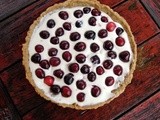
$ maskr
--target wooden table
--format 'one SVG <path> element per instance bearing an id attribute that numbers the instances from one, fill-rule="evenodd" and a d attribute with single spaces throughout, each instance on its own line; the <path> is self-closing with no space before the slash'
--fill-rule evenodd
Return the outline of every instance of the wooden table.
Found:
<path id="1" fill-rule="evenodd" d="M 95 110 L 91 110 L 79 111 L 67 108 L 65 109 L 45 100 L 38 95 L 34 90 L 25 77 L 25 73 L 24 68 L 22 65 L 22 45 L 25 41 L 26 34 L 29 27 L 32 23 L 40 14 L 43 11 L 48 7 L 53 5 L 56 3 L 62 2 L 65 0 L 0 0 L 0 120 L 18 120 L 22 119 L 27 120 L 107 120 L 111 119 L 130 120 L 160 120 L 160 0 L 100 0 L 100 2 L 108 5 L 116 11 L 125 18 L 130 25 L 134 35 L 138 48 L 138 59 L 136 71 L 134 73 L 134 77 L 131 84 L 127 87 L 124 93 L 114 100 L 109 104 L 99 108 Z"/>

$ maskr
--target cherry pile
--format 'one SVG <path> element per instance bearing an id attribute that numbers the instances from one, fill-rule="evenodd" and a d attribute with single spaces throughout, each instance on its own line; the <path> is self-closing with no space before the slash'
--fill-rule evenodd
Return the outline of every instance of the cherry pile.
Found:
<path id="1" fill-rule="evenodd" d="M 103 46 L 99 46 L 96 42 L 94 42 L 95 38 L 98 37 L 101 39 L 105 39 L 108 35 L 109 32 L 114 32 L 118 35 L 114 43 L 119 47 L 125 46 L 125 40 L 120 35 L 125 31 L 121 28 L 116 26 L 115 22 L 109 22 L 107 17 L 101 15 L 101 11 L 95 8 L 93 10 L 89 7 L 85 7 L 81 10 L 79 9 L 73 12 L 74 17 L 78 19 L 72 24 L 66 20 L 70 17 L 68 11 L 60 11 L 58 14 L 59 18 L 65 22 L 60 27 L 55 30 L 55 36 L 51 36 L 51 34 L 47 30 L 43 30 L 39 33 L 40 39 L 45 40 L 50 39 L 50 42 L 53 46 L 53 47 L 48 50 L 48 55 L 50 58 L 49 60 L 45 59 L 42 59 L 41 54 L 44 50 L 45 46 L 39 44 L 35 46 L 35 51 L 36 53 L 31 56 L 31 61 L 36 64 L 39 64 L 39 68 L 35 69 L 35 73 L 38 78 L 43 79 L 45 84 L 49 86 L 52 93 L 56 95 L 60 93 L 64 97 L 69 97 L 72 95 L 72 91 L 69 86 L 75 81 L 77 89 L 84 90 L 87 86 L 86 80 L 81 79 L 81 80 L 74 80 L 74 74 L 80 72 L 85 75 L 86 75 L 89 82 L 94 82 L 97 78 L 97 76 L 104 75 L 105 71 L 111 69 L 113 66 L 113 73 L 118 76 L 122 75 L 123 71 L 122 66 L 113 64 L 112 59 L 116 59 L 118 57 L 123 63 L 129 62 L 130 58 L 130 53 L 127 51 L 123 51 L 118 54 L 114 51 L 114 45 L 113 41 L 109 40 L 108 39 L 104 40 Z M 111 58 L 101 61 L 99 55 L 94 55 L 89 58 L 93 65 L 99 65 L 96 67 L 96 71 L 92 71 L 89 65 L 85 64 L 86 56 L 82 52 L 86 50 L 86 46 L 85 41 L 81 41 L 82 36 L 88 40 L 93 41 L 89 46 L 92 53 L 95 53 L 102 49 L 106 50 L 106 58 Z M 71 32 L 74 24 L 77 29 L 77 31 L 83 26 L 83 22 L 87 22 L 91 26 L 97 26 L 98 15 L 100 18 L 101 22 L 106 23 L 106 29 L 100 29 L 97 33 L 92 30 L 85 31 L 84 35 L 82 35 L 78 32 Z M 51 67 L 56 67 L 62 65 L 61 62 L 62 61 L 57 55 L 59 51 L 54 46 L 54 45 L 58 45 L 61 50 L 63 51 L 62 56 L 63 60 L 68 63 L 74 59 L 75 63 L 70 63 L 68 69 L 69 73 L 65 74 L 62 69 L 57 69 L 53 71 L 53 75 L 49 76 L 45 74 L 45 70 L 49 69 Z M 94 97 L 98 97 L 101 93 L 101 88 L 95 85 L 91 89 L 91 95 Z M 105 86 L 111 86 L 115 83 L 114 77 L 110 76 L 105 78 Z M 54 29 L 56 23 L 53 19 L 47 20 L 46 26 L 50 29 Z M 77 101 L 82 102 L 85 100 L 85 93 L 82 91 L 77 94 Z M 54 83 L 55 79 L 63 79 L 66 86 L 61 87 Z M 69 35 L 69 40 L 60 40 L 60 37 L 64 35 L 67 31 L 71 31 Z M 89 14 L 93 15 L 87 20 L 89 21 L 85 21 L 79 20 L 86 14 Z M 73 47 L 76 52 L 78 53 L 75 58 L 72 57 L 72 54 L 69 50 L 70 47 Z M 73 46 L 70 45 L 71 42 L 75 42 L 75 45 Z M 80 68 L 80 63 L 82 65 Z"/>

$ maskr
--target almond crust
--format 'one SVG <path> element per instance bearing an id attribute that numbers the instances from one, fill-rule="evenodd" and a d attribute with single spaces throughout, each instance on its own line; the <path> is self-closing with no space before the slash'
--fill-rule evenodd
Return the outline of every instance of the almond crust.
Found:
<path id="1" fill-rule="evenodd" d="M 109 6 L 102 4 L 99 1 L 95 0 L 67 0 L 67 1 L 62 3 L 56 4 L 50 7 L 39 16 L 33 23 L 30 27 L 26 37 L 26 43 L 22 45 L 24 46 L 22 47 L 23 55 L 23 64 L 25 68 L 26 73 L 26 77 L 30 83 L 35 89 L 36 92 L 41 96 L 47 100 L 49 100 L 54 103 L 58 104 L 60 106 L 65 107 L 63 108 L 68 107 L 73 108 L 79 110 L 91 109 L 95 109 L 106 104 L 110 102 L 115 98 L 119 96 L 120 94 L 124 92 L 126 86 L 130 83 L 131 83 L 131 78 L 132 80 L 134 70 L 135 70 L 137 58 L 137 47 L 135 43 L 134 38 L 132 34 L 131 30 L 128 24 L 125 19 L 121 17 L 118 13 L 113 11 Z M 96 104 L 97 105 L 83 106 L 79 106 L 76 104 L 69 105 L 67 104 L 61 104 L 51 100 L 46 96 L 45 96 L 44 92 L 37 87 L 32 78 L 32 73 L 30 72 L 29 63 L 29 57 L 28 46 L 34 29 L 38 24 L 40 21 L 40 19 L 48 13 L 57 9 L 64 8 L 64 7 L 68 8 L 74 7 L 78 6 L 91 6 L 96 8 L 104 12 L 110 16 L 113 20 L 114 21 L 120 23 L 123 27 L 126 32 L 127 32 L 133 55 L 132 61 L 130 66 L 130 70 L 129 74 L 125 76 L 125 79 L 118 89 L 111 91 L 116 95 L 104 102 Z"/>

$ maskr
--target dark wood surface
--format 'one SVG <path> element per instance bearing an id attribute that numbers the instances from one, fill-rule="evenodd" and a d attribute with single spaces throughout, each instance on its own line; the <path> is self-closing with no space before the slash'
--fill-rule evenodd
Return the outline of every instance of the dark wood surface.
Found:
<path id="1" fill-rule="evenodd" d="M 127 20 L 130 25 L 134 35 L 138 48 L 138 60 L 136 70 L 134 73 L 134 77 L 131 84 L 127 86 L 125 92 L 118 97 L 109 104 L 103 106 L 95 110 L 91 110 L 79 111 L 68 108 L 65 109 L 45 100 L 38 95 L 34 90 L 25 77 L 25 73 L 24 68 L 22 65 L 22 52 L 21 48 L 23 43 L 25 42 L 25 38 L 27 31 L 29 27 L 32 23 L 40 14 L 43 11 L 48 7 L 66 0 L 1 0 L 0 3 L 0 120 L 18 120 L 22 119 L 27 120 L 89 120 L 108 120 L 112 119 L 131 120 L 156 120 L 160 119 L 160 48 L 160 5 L 160 0 L 100 0 L 100 2 L 108 5 L 111 7 Z"/>

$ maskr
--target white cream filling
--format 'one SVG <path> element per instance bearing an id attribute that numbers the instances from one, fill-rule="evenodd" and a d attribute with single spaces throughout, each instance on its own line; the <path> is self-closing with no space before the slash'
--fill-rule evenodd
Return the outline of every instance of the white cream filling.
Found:
<path id="1" fill-rule="evenodd" d="M 86 51 L 80 52 L 87 56 L 86 62 L 82 64 L 79 64 L 81 69 L 81 65 L 87 64 L 91 67 L 90 71 L 94 71 L 96 74 L 95 70 L 97 66 L 102 65 L 103 60 L 110 59 L 106 55 L 107 51 L 103 49 L 103 44 L 105 40 L 111 40 L 114 45 L 113 52 L 114 50 L 117 54 L 117 58 L 115 59 L 111 59 L 112 60 L 113 64 L 112 68 L 108 70 L 105 69 L 105 73 L 101 75 L 96 75 L 97 79 L 93 82 L 88 81 L 87 76 L 87 75 L 82 74 L 79 69 L 79 73 L 73 73 L 74 75 L 74 82 L 70 85 L 66 85 L 64 82 L 63 78 L 61 79 L 54 77 L 55 79 L 54 84 L 58 84 L 61 87 L 65 85 L 70 87 L 72 91 L 72 95 L 71 96 L 67 98 L 63 97 L 60 92 L 58 95 L 53 95 L 50 91 L 50 87 L 45 84 L 44 85 L 43 79 L 39 79 L 35 74 L 35 69 L 40 68 L 39 64 L 35 64 L 29 59 L 29 64 L 33 79 L 37 87 L 43 91 L 44 91 L 44 94 L 52 100 L 58 103 L 72 104 L 75 103 L 79 105 L 79 106 L 94 105 L 105 101 L 114 96 L 114 95 L 111 91 L 118 88 L 120 84 L 124 81 L 124 77 L 129 73 L 131 61 L 132 59 L 132 53 L 130 45 L 128 38 L 127 33 L 124 31 L 121 36 L 125 39 L 125 45 L 122 47 L 118 47 L 115 43 L 115 39 L 118 37 L 115 31 L 116 29 L 112 32 L 108 32 L 108 36 L 107 37 L 102 39 L 98 37 L 97 33 L 101 29 L 106 29 L 106 23 L 101 22 L 101 16 L 106 16 L 107 17 L 109 22 L 113 21 L 106 13 L 102 12 L 101 11 L 101 15 L 96 17 L 97 21 L 97 25 L 95 26 L 90 26 L 88 23 L 88 19 L 92 16 L 91 13 L 87 14 L 83 14 L 83 16 L 82 17 L 78 19 L 74 17 L 73 12 L 78 9 L 82 10 L 84 8 L 82 7 L 76 7 L 72 8 L 65 8 L 54 11 L 49 13 L 42 18 L 41 17 L 40 23 L 36 26 L 32 35 L 31 38 L 28 49 L 29 51 L 29 58 L 35 53 L 35 47 L 38 43 L 44 46 L 44 50 L 41 54 L 42 59 L 51 59 L 48 55 L 48 50 L 53 47 L 58 49 L 58 53 L 57 56 L 61 59 L 61 63 L 59 66 L 55 67 L 50 67 L 48 70 L 44 69 L 46 75 L 53 75 L 53 71 L 59 68 L 63 70 L 65 74 L 69 73 L 68 69 L 68 65 L 71 63 L 76 62 L 75 57 L 79 52 L 74 51 L 74 45 L 78 42 L 82 41 L 85 42 L 86 46 L 87 46 L 85 50 Z M 67 50 L 72 53 L 72 60 L 68 63 L 63 60 L 62 55 L 64 51 L 59 48 L 59 45 L 54 45 L 50 43 L 50 38 L 54 36 L 55 36 L 55 30 L 60 27 L 62 27 L 63 22 L 70 22 L 72 26 L 72 27 L 71 31 L 66 31 L 65 29 L 65 33 L 63 36 L 59 37 L 60 41 L 65 40 L 69 41 L 71 47 Z M 119 58 L 118 56 L 120 52 L 124 51 L 125 50 L 126 50 L 130 52 L 130 61 L 126 63 L 122 62 Z M 96 32 L 96 36 L 95 40 L 88 40 L 84 37 L 84 33 L 88 30 L 93 30 Z M 100 87 L 101 91 L 101 93 L 98 97 L 94 97 L 91 95 L 91 91 L 92 85 L 96 85 Z M 81 39 L 75 42 L 70 41 L 69 36 L 71 32 L 79 32 L 81 35 Z M 76 81 L 81 79 L 85 80 L 87 85 L 85 89 L 83 90 L 79 90 L 76 86 Z M 123 69 L 123 74 L 120 76 L 118 76 L 113 73 L 113 69 L 115 65 L 121 65 Z M 105 80 L 107 76 L 113 76 L 115 80 L 115 83 L 111 86 L 109 86 L 109 87 L 105 85 Z M 58 13 L 62 10 L 66 11 L 69 13 L 69 17 L 67 20 L 63 20 L 59 18 Z M 99 64 L 93 65 L 90 60 L 91 56 L 95 55 L 95 54 L 99 56 L 101 61 L 101 63 Z M 97 43 L 100 47 L 99 51 L 95 53 L 91 52 L 90 48 L 90 44 L 94 42 Z M 39 32 L 43 30 L 47 30 L 50 34 L 49 38 L 44 40 L 39 36 Z M 76 97 L 79 92 L 82 92 L 86 94 L 85 96 L 85 100 L 82 102 L 78 102 L 76 98 Z M 55 27 L 51 29 L 46 26 L 46 24 L 49 19 L 53 19 L 56 23 Z M 82 27 L 78 28 L 74 25 L 77 20 L 81 20 L 83 23 Z M 123 28 L 120 24 L 115 22 L 116 26 L 116 27 L 120 27 Z"/>

